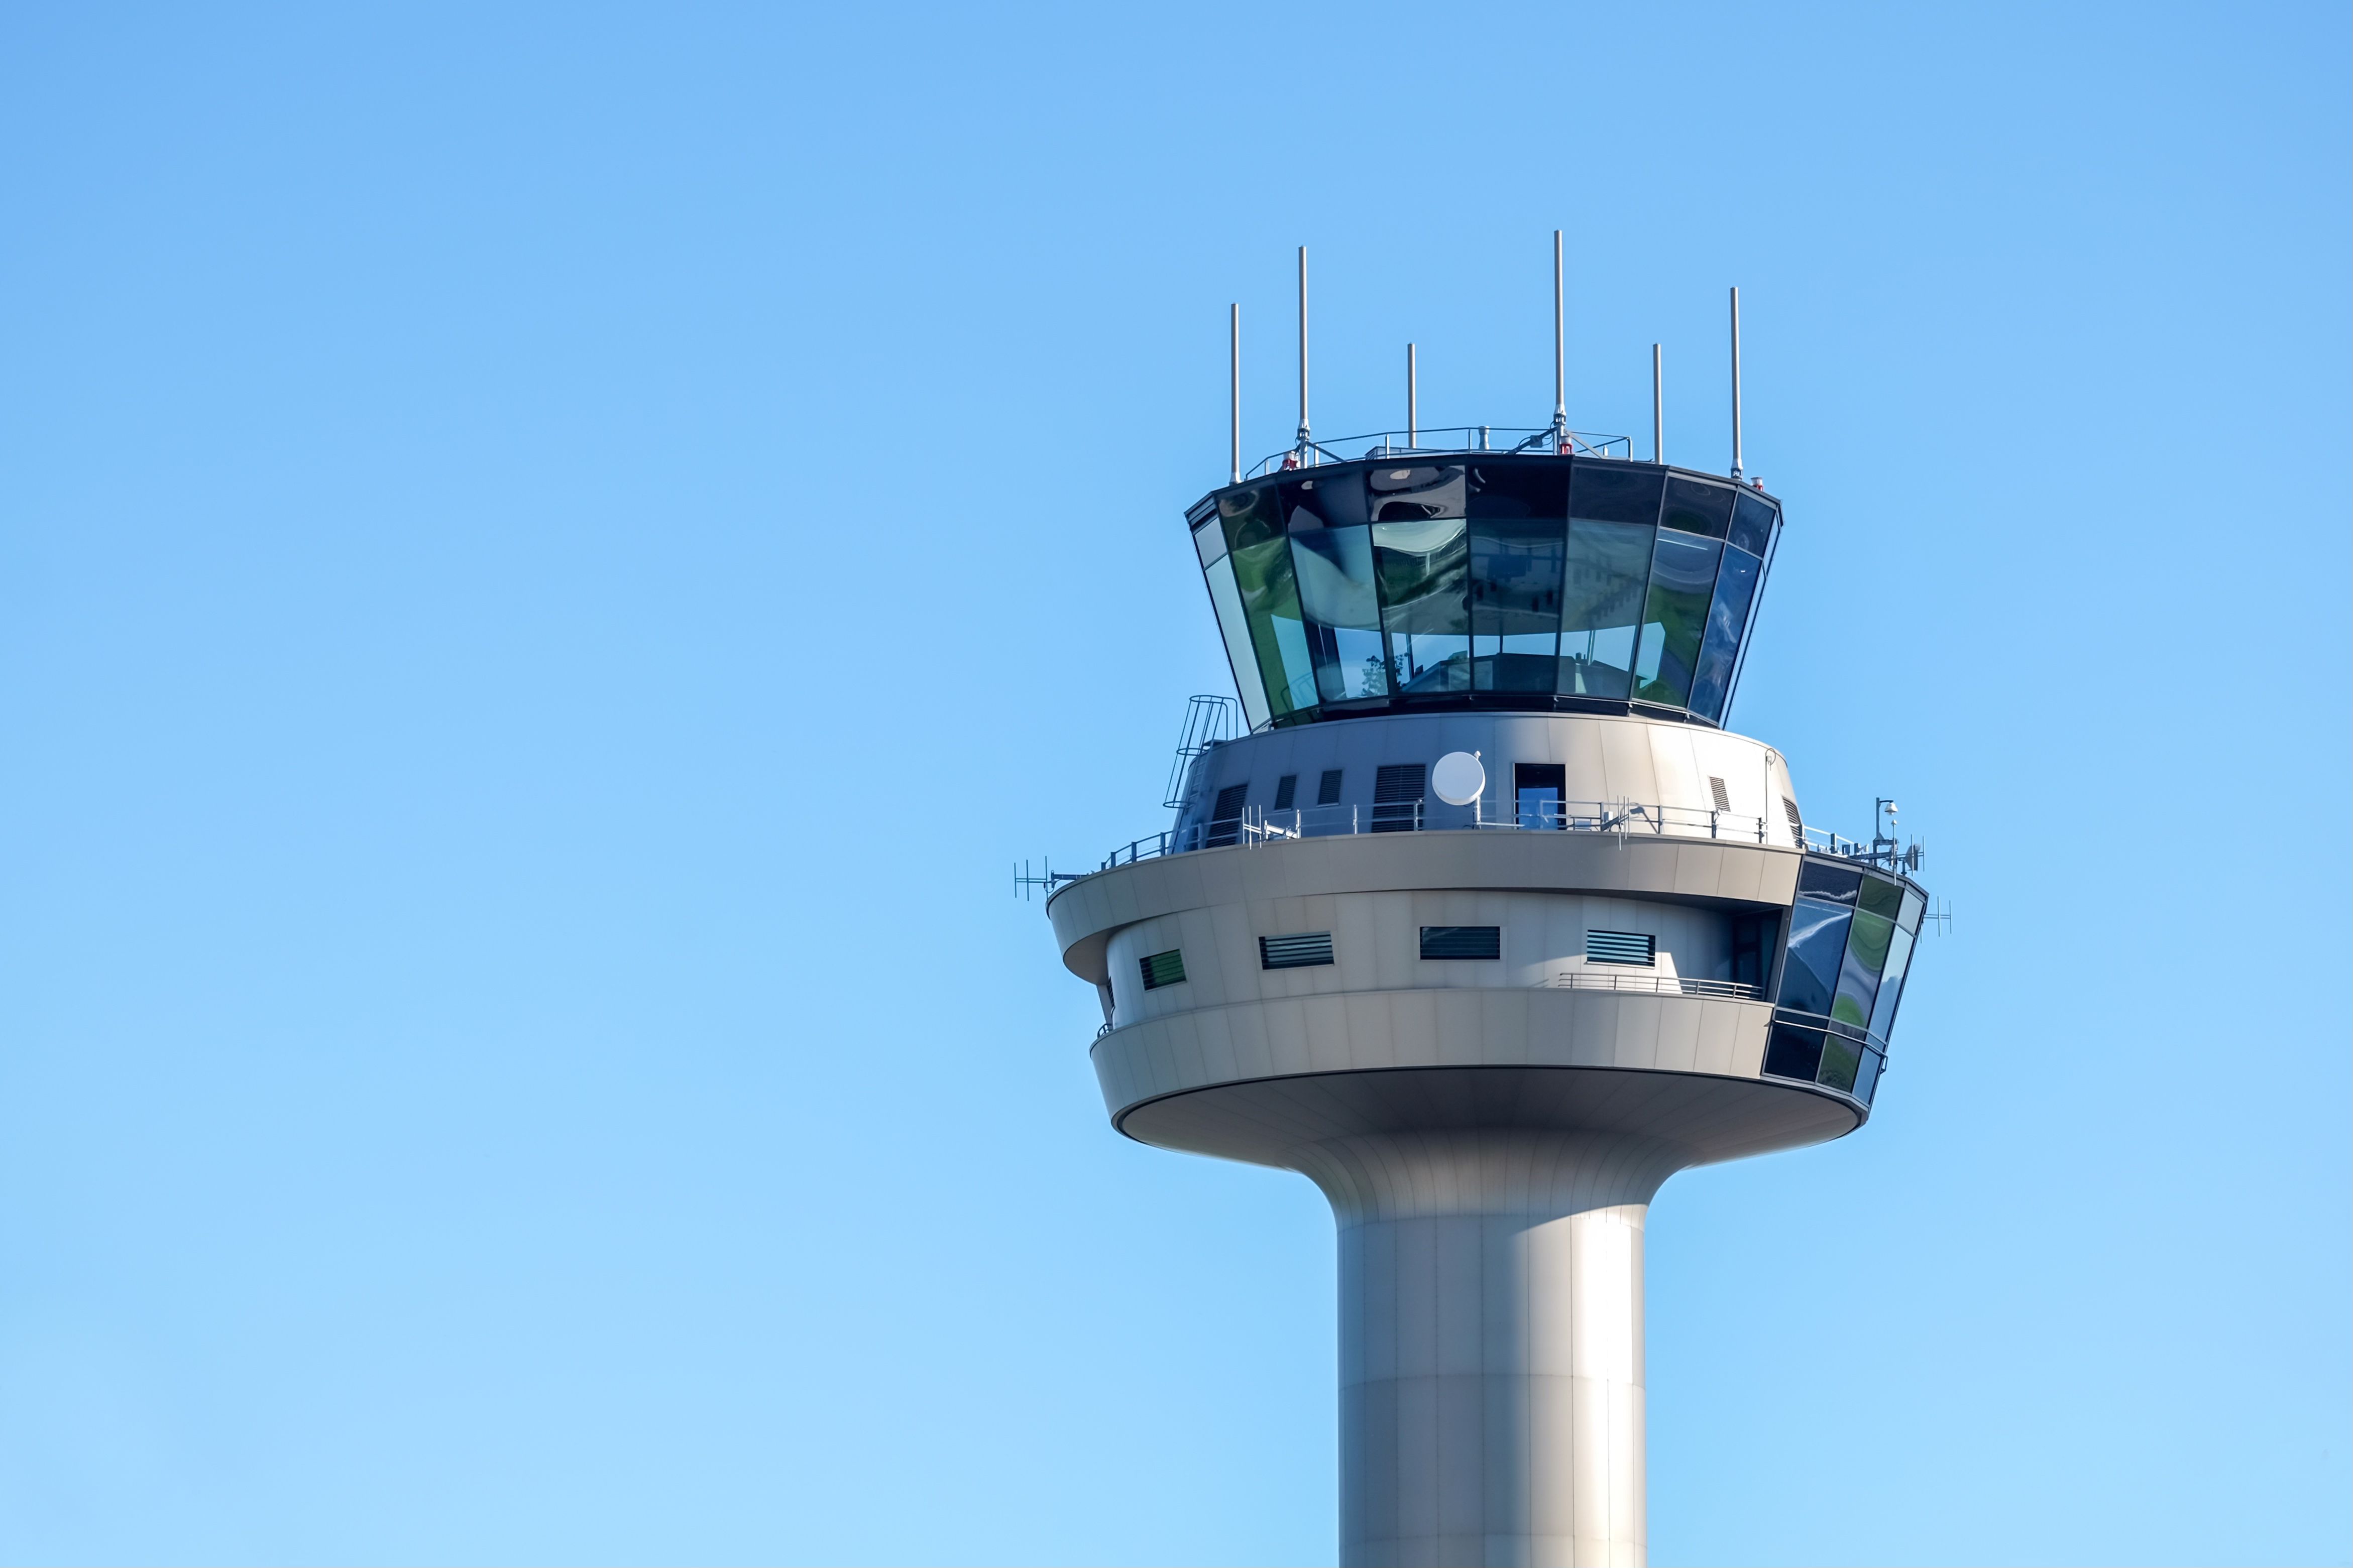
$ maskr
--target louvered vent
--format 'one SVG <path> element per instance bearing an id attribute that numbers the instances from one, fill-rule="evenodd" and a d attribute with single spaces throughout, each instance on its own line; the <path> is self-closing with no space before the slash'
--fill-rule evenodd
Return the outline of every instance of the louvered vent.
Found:
<path id="1" fill-rule="evenodd" d="M 1232 846 L 1238 842 L 1240 821 L 1247 798 L 1248 784 L 1244 783 L 1221 789 L 1218 795 L 1208 825 L 1207 847 Z"/>
<path id="2" fill-rule="evenodd" d="M 1298 780 L 1295 775 L 1283 775 L 1279 778 L 1273 806 L 1273 810 L 1283 811 L 1292 809 L 1294 803 L 1296 787 Z"/>
<path id="3" fill-rule="evenodd" d="M 1709 781 L 1715 810 L 1728 813 L 1732 809 L 1727 788 L 1724 778 L 1710 775 Z"/>
<path id="4" fill-rule="evenodd" d="M 1271 970 L 1332 965 L 1334 962 L 1332 937 L 1328 931 L 1261 937 L 1259 941 L 1262 969 Z"/>
<path id="5" fill-rule="evenodd" d="M 1792 837 L 1793 845 L 1802 849 L 1805 846 L 1802 819 L 1796 803 L 1788 797 L 1783 795 L 1782 802 Z"/>
<path id="6" fill-rule="evenodd" d="M 1316 805 L 1330 805 L 1340 803 L 1344 770 L 1325 770 L 1321 776 Z"/>
<path id="7" fill-rule="evenodd" d="M 1419 826 L 1420 809 L 1426 784 L 1426 764 L 1384 765 L 1377 770 L 1371 829 L 1375 833 L 1415 830 Z"/>
<path id="8" fill-rule="evenodd" d="M 1184 982 L 1187 977 L 1180 950 L 1170 951 L 1144 957 L 1140 961 L 1144 988 L 1148 991 Z"/>
<path id="9" fill-rule="evenodd" d="M 1588 931 L 1586 940 L 1586 955 L 1588 963 L 1647 966 L 1655 964 L 1655 937 L 1650 934 L 1599 931 Z"/>
<path id="10" fill-rule="evenodd" d="M 1500 960 L 1500 928 L 1493 926 L 1442 926 L 1419 928 L 1419 956 L 1425 960 Z"/>

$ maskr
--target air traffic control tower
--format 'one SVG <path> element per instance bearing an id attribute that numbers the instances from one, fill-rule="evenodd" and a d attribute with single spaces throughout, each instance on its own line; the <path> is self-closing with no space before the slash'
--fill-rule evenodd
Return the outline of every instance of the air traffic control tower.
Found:
<path id="1" fill-rule="evenodd" d="M 1140 1142 L 1300 1172 L 1326 1194 L 1338 1225 L 1340 1545 L 1344 1563 L 1643 1563 L 1646 1555 L 1643 1237 L 1647 1205 L 1678 1170 L 1838 1139 L 1868 1121 L 1924 908 L 1916 853 L 1808 829 L 1785 758 L 1727 727 L 1746 639 L 1783 519 L 1780 500 L 1738 478 L 1631 458 L 1624 442 L 1575 434 L 1559 416 L 1550 430 L 1395 434 L 1298 445 L 1195 502 L 1184 518 L 1238 686 L 1242 718 L 1227 738 L 1197 734 L 1176 788 L 1176 825 L 1054 889 L 1046 907 L 1066 967 L 1098 989 L 1105 1022 L 1091 1053 L 1113 1127 Z"/>

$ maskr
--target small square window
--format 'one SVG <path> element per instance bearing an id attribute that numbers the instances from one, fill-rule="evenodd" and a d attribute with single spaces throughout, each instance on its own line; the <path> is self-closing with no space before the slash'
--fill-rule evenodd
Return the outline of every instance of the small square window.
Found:
<path id="1" fill-rule="evenodd" d="M 1180 950 L 1170 951 L 1144 957 L 1140 961 L 1144 988 L 1148 991 L 1184 982 L 1187 978 Z"/>
<path id="2" fill-rule="evenodd" d="M 1419 956 L 1425 960 L 1500 960 L 1500 928 L 1495 926 L 1443 926 L 1419 928 Z"/>
<path id="3" fill-rule="evenodd" d="M 1279 778 L 1272 809 L 1279 811 L 1290 810 L 1293 807 L 1298 775 L 1283 775 Z"/>
<path id="4" fill-rule="evenodd" d="M 1341 799 L 1343 770 L 1326 770 L 1322 773 L 1318 792 L 1317 802 L 1318 805 L 1330 805 L 1339 804 Z"/>

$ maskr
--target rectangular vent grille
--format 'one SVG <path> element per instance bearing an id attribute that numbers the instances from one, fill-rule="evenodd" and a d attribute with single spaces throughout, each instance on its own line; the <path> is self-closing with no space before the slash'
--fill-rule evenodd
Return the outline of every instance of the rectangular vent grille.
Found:
<path id="1" fill-rule="evenodd" d="M 1718 812 L 1728 812 L 1732 809 L 1726 784 L 1723 778 L 1711 775 L 1709 779 L 1715 807 Z"/>
<path id="2" fill-rule="evenodd" d="M 1208 847 L 1232 846 L 1238 842 L 1240 819 L 1244 810 L 1249 787 L 1247 782 L 1220 789 L 1211 814 L 1206 843 Z"/>
<path id="3" fill-rule="evenodd" d="M 1792 837 L 1793 846 L 1802 849 L 1805 846 L 1802 819 L 1797 804 L 1790 797 L 1783 796 L 1782 801 Z"/>
<path id="4" fill-rule="evenodd" d="M 1297 775 L 1283 775 L 1279 778 L 1272 810 L 1284 811 L 1292 809 L 1294 804 L 1297 781 Z"/>
<path id="5" fill-rule="evenodd" d="M 1442 926 L 1419 928 L 1419 956 L 1425 960 L 1500 960 L 1500 928 L 1493 926 Z"/>
<path id="6" fill-rule="evenodd" d="M 1262 969 L 1269 970 L 1332 965 L 1334 962 L 1332 937 L 1328 931 L 1261 937 L 1259 941 Z"/>
<path id="7" fill-rule="evenodd" d="M 1344 771 L 1335 769 L 1324 772 L 1321 776 L 1316 805 L 1330 805 L 1340 803 Z"/>
<path id="8" fill-rule="evenodd" d="M 1187 978 L 1180 950 L 1170 951 L 1144 957 L 1140 961 L 1144 988 L 1148 991 L 1184 982 Z"/>
<path id="9" fill-rule="evenodd" d="M 1426 764 L 1389 764 L 1377 769 L 1371 831 L 1376 833 L 1415 830 L 1418 826 L 1426 782 Z"/>
<path id="10" fill-rule="evenodd" d="M 1655 964 L 1655 937 L 1650 934 L 1599 931 L 1589 931 L 1586 939 L 1586 955 L 1588 963 L 1651 966 Z"/>

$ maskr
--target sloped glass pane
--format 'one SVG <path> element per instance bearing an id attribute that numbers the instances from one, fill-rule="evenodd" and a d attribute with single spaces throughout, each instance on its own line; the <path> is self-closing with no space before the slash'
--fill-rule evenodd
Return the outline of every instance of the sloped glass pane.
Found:
<path id="1" fill-rule="evenodd" d="M 1469 689 L 1468 525 L 1459 515 L 1374 524 L 1372 532 L 1379 595 L 1397 687 L 1404 693 Z M 1400 503 L 1391 499 L 1379 503 L 1383 516 Z M 1460 496 L 1459 472 L 1453 493 Z"/>
<path id="2" fill-rule="evenodd" d="M 1550 692 L 1555 689 L 1564 545 L 1561 520 L 1474 519 L 1470 525 L 1470 605 L 1474 660 L 1473 689 Z"/>
<path id="3" fill-rule="evenodd" d="M 1324 702 L 1386 697 L 1390 689 L 1380 623 L 1370 528 L 1356 526 L 1295 531 L 1290 535 L 1293 564 L 1318 693 Z"/>
<path id="4" fill-rule="evenodd" d="M 1888 958 L 1894 924 L 1885 917 L 1859 911 L 1854 918 L 1830 1016 L 1862 1030 L 1867 1027 L 1883 970 Z"/>
<path id="5" fill-rule="evenodd" d="M 1851 911 L 1841 907 L 1802 898 L 1796 901 L 1790 919 L 1790 936 L 1781 980 L 1779 1005 L 1797 1011 L 1823 1016 L 1830 1012 L 1846 949 Z"/>
<path id="6" fill-rule="evenodd" d="M 1916 937 L 1900 927 L 1895 929 L 1868 1027 L 1869 1034 L 1883 1041 L 1888 1038 L 1908 965 Z"/>
<path id="7" fill-rule="evenodd" d="M 1651 466 L 1594 459 L 1577 459 L 1573 465 L 1570 513 L 1575 518 L 1654 527 L 1658 521 L 1664 470 Z"/>
<path id="8" fill-rule="evenodd" d="M 1718 540 L 1725 536 L 1737 493 L 1729 486 L 1675 476 L 1666 481 L 1663 509 L 1659 526 Z"/>
<path id="9" fill-rule="evenodd" d="M 1827 1034 L 1818 1081 L 1823 1085 L 1842 1091 L 1852 1091 L 1863 1051 L 1861 1043 L 1832 1031 Z"/>
<path id="10" fill-rule="evenodd" d="M 1624 699 L 1630 695 L 1635 640 L 1654 542 L 1652 526 L 1579 518 L 1570 523 L 1565 556 L 1557 690 L 1565 694 Z"/>
<path id="11" fill-rule="evenodd" d="M 1741 550 L 1727 548 L 1723 552 L 1694 679 L 1690 705 L 1693 710 L 1713 721 L 1721 721 L 1736 660 L 1762 565 L 1757 558 Z"/>
<path id="12" fill-rule="evenodd" d="M 1636 666 L 1636 697 L 1642 700 L 1680 707 L 1689 700 L 1721 547 L 1717 541 L 1662 529 L 1658 536 Z"/>
<path id="13" fill-rule="evenodd" d="M 1209 566 L 1206 574 L 1218 622 L 1227 647 L 1248 728 L 1254 730 L 1268 721 L 1269 710 L 1260 668 L 1248 633 L 1247 621 L 1236 585 L 1230 557 L 1222 557 Z"/>
<path id="14" fill-rule="evenodd" d="M 1283 538 L 1276 534 L 1259 542 L 1233 547 L 1229 558 L 1266 690 L 1270 713 L 1276 719 L 1315 705 L 1318 700 L 1314 667 L 1306 637 L 1289 548 Z"/>

